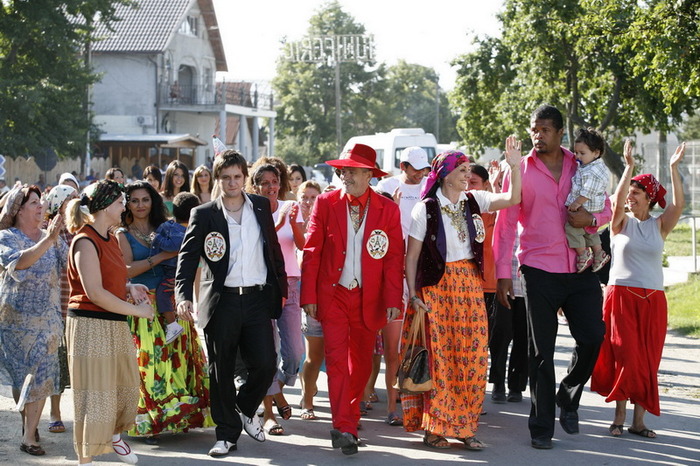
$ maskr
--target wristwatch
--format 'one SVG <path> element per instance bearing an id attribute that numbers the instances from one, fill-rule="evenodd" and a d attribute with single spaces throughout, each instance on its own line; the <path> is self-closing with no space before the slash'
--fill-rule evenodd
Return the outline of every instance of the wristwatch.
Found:
<path id="1" fill-rule="evenodd" d="M 593 219 L 591 225 L 593 227 L 597 227 L 597 220 L 595 216 L 593 216 Z"/>

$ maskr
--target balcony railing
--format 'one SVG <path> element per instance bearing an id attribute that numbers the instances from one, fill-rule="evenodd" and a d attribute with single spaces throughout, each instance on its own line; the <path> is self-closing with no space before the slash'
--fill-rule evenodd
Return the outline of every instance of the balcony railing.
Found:
<path id="1" fill-rule="evenodd" d="M 167 106 L 222 106 L 226 104 L 236 105 L 264 110 L 273 110 L 273 94 L 258 92 L 258 87 L 255 83 L 239 82 L 218 82 L 214 85 L 193 85 L 189 86 L 181 85 L 176 82 L 160 87 L 160 104 Z"/>

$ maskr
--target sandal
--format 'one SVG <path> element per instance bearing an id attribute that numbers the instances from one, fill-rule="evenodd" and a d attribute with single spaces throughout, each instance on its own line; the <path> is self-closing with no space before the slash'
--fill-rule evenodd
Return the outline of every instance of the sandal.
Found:
<path id="1" fill-rule="evenodd" d="M 266 422 L 263 428 L 266 433 L 270 435 L 276 436 L 280 436 L 284 434 L 284 429 L 281 425 L 274 422 L 275 421 Z"/>
<path id="2" fill-rule="evenodd" d="M 373 403 L 379 402 L 379 398 L 376 392 L 372 392 L 369 396 L 369 401 Z"/>
<path id="3" fill-rule="evenodd" d="M 423 443 L 427 446 L 434 449 L 450 449 L 451 447 L 448 441 L 443 437 L 435 434 L 431 434 L 426 432 L 426 433 L 423 439 Z"/>
<path id="4" fill-rule="evenodd" d="M 277 406 L 277 410 L 281 418 L 285 420 L 289 420 L 292 416 L 292 409 L 290 405 L 286 405 L 284 406 Z"/>
<path id="5" fill-rule="evenodd" d="M 632 434 L 647 438 L 652 439 L 657 437 L 656 433 L 652 430 L 647 428 L 644 428 L 640 430 L 633 429 L 632 427 L 628 427 L 628 432 Z"/>
<path id="6" fill-rule="evenodd" d="M 33 456 L 41 456 L 45 455 L 45 451 L 43 450 L 41 446 L 21 443 L 20 448 L 21 451 L 29 454 Z"/>
<path id="7" fill-rule="evenodd" d="M 315 414 L 313 409 L 303 409 L 299 417 L 303 420 L 317 420 L 318 418 Z"/>
<path id="8" fill-rule="evenodd" d="M 577 268 L 577 273 L 581 273 L 587 269 L 587 268 L 593 264 L 593 256 L 590 250 L 587 248 L 583 254 L 577 256 L 576 266 Z"/>
<path id="9" fill-rule="evenodd" d="M 61 420 L 49 423 L 48 431 L 52 433 L 62 433 L 66 430 L 64 425 Z"/>
<path id="10" fill-rule="evenodd" d="M 603 250 L 602 250 L 594 255 L 594 259 L 592 269 L 593 272 L 597 272 L 601 270 L 611 259 L 610 255 Z"/>
<path id="11" fill-rule="evenodd" d="M 474 436 L 466 438 L 459 438 L 457 439 L 463 442 L 466 449 L 474 451 L 482 451 L 485 445 Z"/>
<path id="12" fill-rule="evenodd" d="M 359 405 L 359 408 L 360 416 L 366 416 L 368 413 L 368 409 L 367 405 L 370 403 L 362 401 L 361 401 Z M 368 408 L 371 409 L 371 408 L 372 407 Z"/>
<path id="13" fill-rule="evenodd" d="M 611 424 L 608 429 L 610 433 L 613 437 L 620 437 L 622 434 L 624 429 L 624 425 L 620 424 L 621 425 Z"/>
<path id="14" fill-rule="evenodd" d="M 385 420 L 385 422 L 391 426 L 402 426 L 403 424 L 403 419 L 395 412 L 390 412 Z"/>

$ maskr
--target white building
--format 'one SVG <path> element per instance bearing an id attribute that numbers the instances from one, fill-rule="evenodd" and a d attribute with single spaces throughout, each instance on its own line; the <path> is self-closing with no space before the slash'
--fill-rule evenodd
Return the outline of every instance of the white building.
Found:
<path id="1" fill-rule="evenodd" d="M 118 166 L 130 176 L 132 172 L 151 164 L 162 167 L 176 158 L 193 168 L 212 159 L 211 136 L 216 133 L 229 147 L 239 149 L 248 160 L 258 159 L 261 118 L 267 119 L 269 132 L 268 150 L 271 150 L 275 116 L 270 95 L 259 95 L 251 83 L 215 83 L 215 72 L 228 70 L 212 0 L 141 0 L 133 6 L 117 5 L 117 17 L 122 19 L 112 25 L 112 31 L 102 24 L 96 31 L 91 56 L 94 71 L 101 74 L 101 80 L 93 86 L 91 94 L 93 121 L 101 130 L 99 149 L 93 156 L 110 157 L 112 166 Z"/>

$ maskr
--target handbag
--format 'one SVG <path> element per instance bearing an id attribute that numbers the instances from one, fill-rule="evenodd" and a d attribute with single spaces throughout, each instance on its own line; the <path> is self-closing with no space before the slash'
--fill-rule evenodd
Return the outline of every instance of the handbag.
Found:
<path id="1" fill-rule="evenodd" d="M 415 313 L 409 333 L 409 338 L 398 371 L 397 389 L 406 394 L 420 394 L 428 391 L 432 389 L 432 382 L 430 373 L 429 358 L 428 350 L 424 345 L 426 341 L 425 328 L 425 310 L 419 309 Z M 419 337 L 419 332 L 422 338 L 423 345 L 420 344 Z"/>

